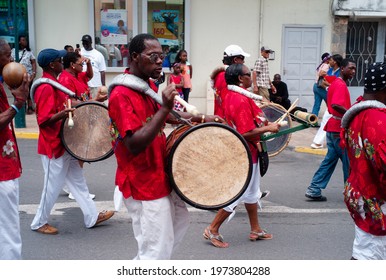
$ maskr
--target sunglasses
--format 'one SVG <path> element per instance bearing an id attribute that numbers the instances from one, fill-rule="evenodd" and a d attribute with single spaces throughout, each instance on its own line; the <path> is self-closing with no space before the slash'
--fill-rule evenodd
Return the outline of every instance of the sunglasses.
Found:
<path id="1" fill-rule="evenodd" d="M 150 62 L 154 64 L 160 59 L 162 61 L 164 60 L 165 56 L 163 53 L 152 53 L 148 55 L 143 53 L 140 53 L 140 55 L 143 55 L 149 58 Z"/>

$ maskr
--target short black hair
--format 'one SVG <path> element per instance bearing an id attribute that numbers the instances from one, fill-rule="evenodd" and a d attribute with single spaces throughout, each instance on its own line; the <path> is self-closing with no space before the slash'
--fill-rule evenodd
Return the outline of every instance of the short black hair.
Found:
<path id="1" fill-rule="evenodd" d="M 69 68 L 71 66 L 71 62 L 74 63 L 78 62 L 76 61 L 82 56 L 78 53 L 74 52 L 67 52 L 67 53 L 63 58 L 63 65 L 64 69 Z"/>
<path id="2" fill-rule="evenodd" d="M 344 58 L 341 62 L 341 67 L 345 67 L 350 63 L 354 63 L 354 64 L 356 63 L 353 59 L 349 58 Z"/>
<path id="3" fill-rule="evenodd" d="M 232 64 L 226 69 L 225 74 L 225 79 L 227 84 L 230 85 L 238 85 L 240 81 L 239 80 L 239 76 L 242 75 L 243 75 L 243 70 L 244 64 Z"/>
<path id="4" fill-rule="evenodd" d="M 342 62 L 343 58 L 340 54 L 334 54 L 331 58 L 337 63 L 338 67 L 340 67 Z"/>
<path id="5" fill-rule="evenodd" d="M 65 45 L 64 48 L 67 52 L 69 48 L 73 48 L 73 46 L 69 45 Z"/>
<path id="6" fill-rule="evenodd" d="M 138 54 L 142 53 L 145 49 L 146 48 L 145 43 L 146 40 L 158 40 L 157 38 L 150 34 L 144 33 L 136 35 L 130 42 L 129 49 L 130 57 L 132 57 L 133 53 L 137 53 Z"/>

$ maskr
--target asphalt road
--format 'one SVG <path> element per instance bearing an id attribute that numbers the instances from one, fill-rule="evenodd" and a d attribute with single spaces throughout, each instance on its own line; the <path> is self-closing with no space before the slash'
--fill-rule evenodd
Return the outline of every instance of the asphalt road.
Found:
<path id="1" fill-rule="evenodd" d="M 222 226 L 221 231 L 225 239 L 231 246 L 227 249 L 217 249 L 202 237 L 203 230 L 211 221 L 216 214 L 212 211 L 205 211 L 190 207 L 191 223 L 185 239 L 173 256 L 173 260 L 348 260 L 351 256 L 351 251 L 354 232 L 354 226 L 343 202 L 343 178 L 340 162 L 332 178 L 329 185 L 323 193 L 328 198 L 328 202 L 310 202 L 304 197 L 304 193 L 314 173 L 322 160 L 323 156 L 296 152 L 287 147 L 283 152 L 271 159 L 268 173 L 262 179 L 262 190 L 271 190 L 270 196 L 263 201 L 263 209 L 259 214 L 260 225 L 275 236 L 272 240 L 252 242 L 248 241 L 249 227 L 248 218 L 241 204 L 234 218 L 228 223 Z M 23 174 L 20 180 L 20 201 L 21 225 L 23 244 L 23 260 L 131 260 L 136 254 L 136 244 L 126 210 L 122 208 L 112 219 L 92 229 L 85 229 L 83 222 L 83 216 L 76 202 L 68 199 L 64 192 L 60 196 L 50 217 L 50 223 L 59 229 L 59 234 L 54 236 L 42 235 L 29 229 L 40 199 L 43 179 L 43 174 L 40 158 L 37 154 L 37 140 L 18 139 L 18 143 L 21 151 L 23 170 Z M 115 157 L 102 161 L 85 165 L 85 175 L 91 192 L 96 194 L 95 201 L 98 209 L 114 209 L 113 199 L 115 167 Z"/>

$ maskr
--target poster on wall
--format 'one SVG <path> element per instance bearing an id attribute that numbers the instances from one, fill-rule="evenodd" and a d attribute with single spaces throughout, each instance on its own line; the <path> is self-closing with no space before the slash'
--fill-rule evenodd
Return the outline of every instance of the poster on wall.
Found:
<path id="1" fill-rule="evenodd" d="M 153 24 L 153 35 L 160 41 L 161 45 L 166 45 L 171 46 L 176 45 L 177 47 L 179 43 L 178 39 L 179 33 L 178 27 L 179 17 L 179 10 L 153 10 L 153 14 L 152 18 Z"/>
<path id="2" fill-rule="evenodd" d="M 127 44 L 128 40 L 127 29 L 127 10 L 117 9 L 106 9 L 101 11 L 101 44 Z"/>

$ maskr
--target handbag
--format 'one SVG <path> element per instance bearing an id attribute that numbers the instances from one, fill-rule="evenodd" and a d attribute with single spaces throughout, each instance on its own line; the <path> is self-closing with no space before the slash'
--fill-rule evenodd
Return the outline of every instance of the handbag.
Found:
<path id="1" fill-rule="evenodd" d="M 260 141 L 262 142 L 257 143 L 258 153 L 258 159 L 260 170 L 260 174 L 262 178 L 266 173 L 268 169 L 269 163 L 269 157 L 266 144 L 264 141 Z"/>
<path id="2" fill-rule="evenodd" d="M 320 76 L 317 82 L 317 86 L 318 88 L 322 88 L 325 89 L 325 86 L 323 82 L 324 82 L 324 77 L 322 76 Z"/>

